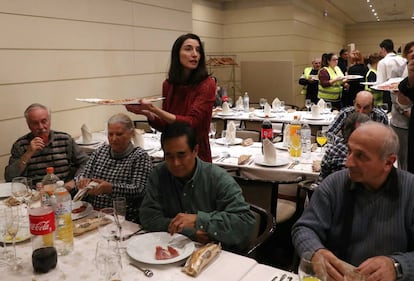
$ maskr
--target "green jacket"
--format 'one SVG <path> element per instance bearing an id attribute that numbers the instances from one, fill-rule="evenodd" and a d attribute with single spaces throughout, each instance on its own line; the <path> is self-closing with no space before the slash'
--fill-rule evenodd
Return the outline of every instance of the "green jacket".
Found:
<path id="1" fill-rule="evenodd" d="M 255 222 L 255 216 L 251 213 L 249 204 L 245 202 L 241 188 L 225 170 L 213 164 L 201 160 L 197 157 L 196 169 L 192 178 L 187 183 L 182 183 L 169 172 L 164 162 L 154 167 L 147 184 L 146 191 L 140 210 L 140 220 L 144 229 L 151 231 L 167 231 L 172 218 L 181 213 L 197 214 L 197 218 L 195 228 L 184 229 L 181 233 L 193 239 L 197 229 L 207 232 L 210 239 L 221 242 L 224 248 L 241 250 L 245 248 L 251 238 Z"/>

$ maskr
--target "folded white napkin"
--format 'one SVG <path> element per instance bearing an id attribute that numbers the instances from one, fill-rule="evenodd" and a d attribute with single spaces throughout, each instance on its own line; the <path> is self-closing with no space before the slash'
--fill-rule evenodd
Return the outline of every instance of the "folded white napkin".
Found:
<path id="1" fill-rule="evenodd" d="M 264 115 L 270 116 L 271 111 L 271 107 L 267 102 L 264 106 Z"/>
<path id="2" fill-rule="evenodd" d="M 140 129 L 135 129 L 135 134 L 132 140 L 135 147 L 139 147 L 144 148 L 144 130 Z"/>
<path id="3" fill-rule="evenodd" d="M 264 139 L 263 142 L 263 161 L 268 164 L 275 164 L 276 162 L 276 150 L 272 142 L 268 139 Z"/>
<path id="4" fill-rule="evenodd" d="M 89 129 L 86 125 L 87 124 L 83 124 L 81 127 L 82 137 L 82 142 L 85 144 L 91 143 L 92 141 L 92 134 Z"/>
<path id="5" fill-rule="evenodd" d="M 278 111 L 281 103 L 280 104 L 280 100 L 276 97 L 273 101 L 272 104 L 272 108 L 274 111 Z"/>
<path id="6" fill-rule="evenodd" d="M 236 109 L 238 110 L 243 109 L 243 99 L 240 95 L 238 99 L 236 102 Z"/>
<path id="7" fill-rule="evenodd" d="M 224 102 L 222 105 L 222 113 L 224 114 L 228 114 L 230 112 L 230 108 L 228 102 Z"/>
<path id="8" fill-rule="evenodd" d="M 322 112 L 325 108 L 325 106 L 326 102 L 322 99 L 320 99 L 317 104 L 319 107 Z"/>
<path id="9" fill-rule="evenodd" d="M 312 105 L 311 107 L 311 111 L 312 117 L 315 117 L 316 118 L 320 116 L 320 112 L 324 110 L 324 108 L 319 107 L 321 106 L 316 105 Z"/>
<path id="10" fill-rule="evenodd" d="M 236 134 L 236 126 L 234 122 L 232 121 L 231 121 L 227 124 L 226 137 L 226 141 L 230 144 L 234 143 L 235 142 Z"/>
<path id="11" fill-rule="evenodd" d="M 96 187 L 98 184 L 97 182 L 91 181 L 85 188 L 81 189 L 79 189 L 75 196 L 74 195 L 73 200 L 74 202 L 82 200 L 83 198 L 89 191 L 90 190 Z"/>

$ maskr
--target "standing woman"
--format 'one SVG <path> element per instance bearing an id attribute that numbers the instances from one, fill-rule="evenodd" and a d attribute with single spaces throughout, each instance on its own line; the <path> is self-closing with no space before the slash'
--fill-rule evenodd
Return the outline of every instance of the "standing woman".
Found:
<path id="1" fill-rule="evenodd" d="M 369 56 L 368 60 L 370 67 L 367 73 L 365 78 L 365 82 L 376 82 L 377 78 L 377 67 L 378 63 L 381 59 L 381 57 L 378 53 L 374 53 Z M 365 86 L 365 90 L 369 91 L 373 94 L 374 100 L 374 106 L 377 106 L 383 103 L 383 92 L 378 90 L 372 89 L 367 83 Z"/>
<path id="2" fill-rule="evenodd" d="M 350 87 L 346 82 L 343 82 L 343 77 L 344 75 L 340 68 L 337 66 L 338 62 L 338 57 L 332 53 L 327 53 L 322 59 L 322 67 L 319 73 L 319 88 L 318 97 L 327 101 L 331 102 L 333 107 L 339 110 L 341 107 L 341 96 L 343 87 L 347 89 Z"/>
<path id="3" fill-rule="evenodd" d="M 157 107 L 143 99 L 139 105 L 127 105 L 126 109 L 131 112 L 144 115 L 146 116 L 151 126 L 160 131 L 163 131 L 167 124 L 178 122 L 185 122 L 195 129 L 199 146 L 199 151 L 198 155 L 202 160 L 210 162 L 212 161 L 208 136 L 212 113 L 213 106 L 215 101 L 216 87 L 216 83 L 208 73 L 205 61 L 205 53 L 200 38 L 194 34 L 189 33 L 179 37 L 174 43 L 172 48 L 170 68 L 168 74 L 168 78 L 164 81 L 162 89 L 162 94 L 164 98 L 162 108 Z"/>
<path id="4" fill-rule="evenodd" d="M 359 82 L 364 82 L 366 74 L 368 71 L 368 67 L 365 65 L 364 58 L 359 50 L 355 50 L 351 52 L 351 65 L 348 69 L 348 75 L 360 75 L 362 78 L 354 79 L 349 81 L 349 89 L 347 93 L 343 99 L 343 106 L 353 106 L 355 98 L 357 93 L 365 89 L 365 86 Z"/>

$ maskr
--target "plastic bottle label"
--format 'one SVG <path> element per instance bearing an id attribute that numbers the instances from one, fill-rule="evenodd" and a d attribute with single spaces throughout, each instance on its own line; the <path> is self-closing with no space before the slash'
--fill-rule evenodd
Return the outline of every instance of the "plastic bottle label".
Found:
<path id="1" fill-rule="evenodd" d="M 40 215 L 29 215 L 30 226 L 30 230 L 31 234 L 36 235 L 45 235 L 55 231 L 56 227 L 55 222 L 54 212 L 53 211 L 51 212 L 46 214 Z"/>
<path id="2" fill-rule="evenodd" d="M 71 203 L 70 201 L 66 201 L 64 202 L 60 202 L 57 204 L 55 214 L 56 212 L 56 216 L 59 216 L 68 213 L 70 214 L 71 212 Z"/>
<path id="3" fill-rule="evenodd" d="M 267 138 L 268 139 L 272 139 L 273 137 L 273 129 L 271 128 L 269 129 L 263 129 L 261 130 L 261 134 L 262 140 Z"/>

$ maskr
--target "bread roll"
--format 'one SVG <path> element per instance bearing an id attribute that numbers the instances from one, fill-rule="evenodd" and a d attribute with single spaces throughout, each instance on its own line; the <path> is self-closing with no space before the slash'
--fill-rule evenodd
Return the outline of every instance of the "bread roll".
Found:
<path id="1" fill-rule="evenodd" d="M 182 269 L 182 271 L 191 276 L 197 276 L 202 270 L 204 268 L 221 252 L 221 245 L 219 244 L 209 243 L 204 246 L 194 251 L 192 255 L 187 259 L 186 263 Z"/>

